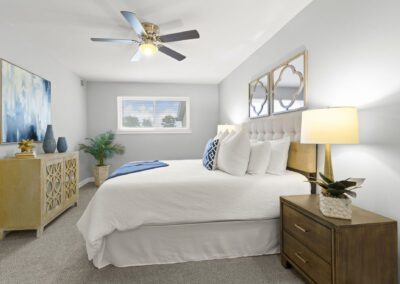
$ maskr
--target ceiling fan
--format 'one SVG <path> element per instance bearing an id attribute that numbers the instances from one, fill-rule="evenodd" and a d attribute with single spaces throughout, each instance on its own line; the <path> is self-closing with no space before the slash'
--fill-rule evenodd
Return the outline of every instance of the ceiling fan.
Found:
<path id="1" fill-rule="evenodd" d="M 121 14 L 134 30 L 138 36 L 140 40 L 128 39 L 95 38 L 91 38 L 92 41 L 99 42 L 107 42 L 125 44 L 130 44 L 135 43 L 139 44 L 139 48 L 135 55 L 131 59 L 132 62 L 139 61 L 143 55 L 148 56 L 152 56 L 159 51 L 179 61 L 185 60 L 185 56 L 163 45 L 165 43 L 199 38 L 200 36 L 197 30 L 192 30 L 176 33 L 164 35 L 159 35 L 159 27 L 153 23 L 145 22 L 141 23 L 133 12 L 125 11 L 121 11 Z"/>

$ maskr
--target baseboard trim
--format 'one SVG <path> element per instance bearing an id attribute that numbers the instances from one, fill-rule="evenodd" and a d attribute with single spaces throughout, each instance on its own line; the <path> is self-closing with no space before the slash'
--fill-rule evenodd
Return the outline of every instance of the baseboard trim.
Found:
<path id="1" fill-rule="evenodd" d="M 79 187 L 80 188 L 84 186 L 89 183 L 94 182 L 94 177 L 88 177 L 88 178 L 81 180 L 78 185 Z"/>

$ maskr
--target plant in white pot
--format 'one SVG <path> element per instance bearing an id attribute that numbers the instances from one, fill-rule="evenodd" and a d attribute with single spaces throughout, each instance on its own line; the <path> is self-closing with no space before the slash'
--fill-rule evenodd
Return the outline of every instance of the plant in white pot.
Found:
<path id="1" fill-rule="evenodd" d="M 109 132 L 103 133 L 99 135 L 94 138 L 86 138 L 89 144 L 79 144 L 80 150 L 93 156 L 97 160 L 97 164 L 94 170 L 95 183 L 98 188 L 106 179 L 109 175 L 109 170 L 110 166 L 105 164 L 105 160 L 112 158 L 116 154 L 123 154 L 125 150 L 124 146 L 120 144 L 114 144 L 115 134 L 110 131 Z"/>
<path id="2" fill-rule="evenodd" d="M 345 180 L 338 181 L 334 181 L 327 177 L 321 173 L 319 173 L 321 179 L 315 178 L 310 178 L 307 180 L 311 183 L 317 184 L 321 187 L 320 202 L 320 209 L 323 215 L 330 217 L 338 218 L 343 219 L 351 219 L 352 215 L 351 201 L 350 197 L 357 197 L 356 192 L 354 192 L 355 189 L 360 188 L 365 179 L 361 178 L 349 178 Z"/>

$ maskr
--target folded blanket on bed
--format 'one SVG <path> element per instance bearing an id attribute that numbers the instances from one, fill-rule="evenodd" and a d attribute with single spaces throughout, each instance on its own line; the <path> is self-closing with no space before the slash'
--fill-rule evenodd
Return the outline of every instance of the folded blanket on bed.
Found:
<path id="1" fill-rule="evenodd" d="M 169 166 L 167 163 L 161 162 L 158 160 L 153 160 L 151 161 L 133 162 L 125 164 L 112 173 L 106 180 L 111 179 L 119 176 L 137 172 L 139 172 L 156 168 L 164 167 Z"/>

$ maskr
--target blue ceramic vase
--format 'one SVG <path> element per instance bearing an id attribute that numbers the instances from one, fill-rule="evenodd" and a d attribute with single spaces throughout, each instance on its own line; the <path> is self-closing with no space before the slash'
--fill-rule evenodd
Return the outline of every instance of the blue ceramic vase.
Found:
<path id="1" fill-rule="evenodd" d="M 47 127 L 43 143 L 43 149 L 45 153 L 54 153 L 56 149 L 56 141 L 54 137 L 53 129 L 52 125 L 47 125 Z"/>
<path id="2" fill-rule="evenodd" d="M 59 137 L 57 143 L 57 151 L 60 153 L 62 153 L 66 152 L 68 148 L 66 138 L 64 137 Z"/>

